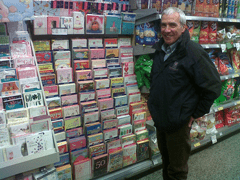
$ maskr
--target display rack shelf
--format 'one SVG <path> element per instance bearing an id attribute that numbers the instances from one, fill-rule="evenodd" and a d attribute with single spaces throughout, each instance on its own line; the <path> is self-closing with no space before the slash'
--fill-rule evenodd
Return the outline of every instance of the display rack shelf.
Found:
<path id="1" fill-rule="evenodd" d="M 155 52 L 155 49 L 152 48 L 152 46 L 136 45 L 137 46 L 133 46 L 133 52 L 134 56 L 144 55 L 147 54 L 151 54 Z"/>
<path id="2" fill-rule="evenodd" d="M 210 113 L 212 113 L 220 111 L 224 109 L 229 108 L 233 106 L 239 105 L 240 104 L 240 100 L 230 100 L 216 107 L 212 107 L 210 110 Z"/>
<path id="3" fill-rule="evenodd" d="M 237 123 L 237 124 L 230 126 L 226 126 L 219 129 L 217 129 L 218 133 L 210 135 L 208 135 L 202 140 L 197 141 L 193 142 L 191 146 L 191 150 L 193 151 L 197 150 L 197 149 L 207 145 L 209 145 L 217 143 L 218 140 L 220 140 L 229 136 L 232 134 L 237 132 L 240 131 L 240 123 Z M 216 139 L 217 141 L 213 141 L 213 139 Z"/>
<path id="4" fill-rule="evenodd" d="M 42 152 L 31 155 L 26 156 L 8 161 L 4 162 L 5 163 L 0 163 L 0 179 L 3 179 L 20 173 L 29 171 L 35 169 L 52 164 L 59 161 L 59 152 L 58 147 L 55 146 L 54 149 L 47 150 Z M 53 135 L 54 141 L 56 145 L 56 143 L 55 136 Z M 53 130 L 52 133 L 53 134 Z"/>
<path id="5" fill-rule="evenodd" d="M 119 170 L 115 172 L 111 173 L 99 178 L 93 179 L 96 180 L 119 180 L 132 177 L 139 174 L 149 170 L 153 168 L 162 164 L 162 162 L 159 163 L 154 165 L 152 161 L 153 160 L 147 160 L 140 162 L 125 168 Z"/>
<path id="6" fill-rule="evenodd" d="M 235 73 L 233 74 L 232 74 L 221 76 L 220 77 L 221 80 L 225 80 L 239 77 L 240 75 L 240 73 Z"/>

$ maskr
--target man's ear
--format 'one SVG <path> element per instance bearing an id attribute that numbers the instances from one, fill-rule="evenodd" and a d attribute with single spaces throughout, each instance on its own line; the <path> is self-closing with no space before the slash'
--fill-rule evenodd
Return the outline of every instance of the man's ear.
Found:
<path id="1" fill-rule="evenodd" d="M 182 26 L 182 33 L 187 29 L 187 25 L 183 25 L 185 26 Z"/>

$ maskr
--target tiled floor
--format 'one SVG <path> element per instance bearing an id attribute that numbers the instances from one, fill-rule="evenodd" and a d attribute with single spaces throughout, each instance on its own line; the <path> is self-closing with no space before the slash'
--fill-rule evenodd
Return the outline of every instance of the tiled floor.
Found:
<path id="1" fill-rule="evenodd" d="M 223 141 L 219 142 L 214 145 L 207 148 L 200 152 L 194 153 L 196 154 L 191 155 L 189 162 L 189 171 L 188 180 L 240 180 L 240 133 L 239 133 Z M 139 179 L 140 180 L 162 180 L 162 174 L 161 170 L 159 170 L 154 172 Z"/>

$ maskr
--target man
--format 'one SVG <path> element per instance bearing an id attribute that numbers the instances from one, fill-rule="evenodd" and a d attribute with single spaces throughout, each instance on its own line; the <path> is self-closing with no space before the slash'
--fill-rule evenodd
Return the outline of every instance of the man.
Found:
<path id="1" fill-rule="evenodd" d="M 184 13 L 178 8 L 171 7 L 163 11 L 161 21 L 161 31 L 162 37 L 159 42 L 152 47 L 156 49 L 153 61 L 153 65 L 151 75 L 151 83 L 150 94 L 148 102 L 148 106 L 157 130 L 157 136 L 160 151 L 162 155 L 163 165 L 163 176 L 164 180 L 183 180 L 187 179 L 188 167 L 187 162 L 189 158 L 191 149 L 190 135 L 190 131 L 193 119 L 200 117 L 209 112 L 209 110 L 214 101 L 221 94 L 221 83 L 219 75 L 214 65 L 211 61 L 208 55 L 200 45 L 191 41 L 188 30 L 186 28 L 186 18 Z"/>

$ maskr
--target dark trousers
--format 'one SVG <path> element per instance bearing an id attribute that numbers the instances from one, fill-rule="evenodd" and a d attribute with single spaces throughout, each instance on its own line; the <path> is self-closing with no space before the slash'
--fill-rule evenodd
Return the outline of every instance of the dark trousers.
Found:
<path id="1" fill-rule="evenodd" d="M 188 169 L 188 164 L 187 164 L 190 154 L 191 150 L 190 131 L 191 127 L 188 127 L 188 123 L 185 125 L 180 129 L 176 132 L 172 133 L 166 133 L 157 131 L 158 146 L 162 156 L 163 172 L 163 179 L 166 180 L 185 180 L 187 179 Z"/>

